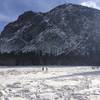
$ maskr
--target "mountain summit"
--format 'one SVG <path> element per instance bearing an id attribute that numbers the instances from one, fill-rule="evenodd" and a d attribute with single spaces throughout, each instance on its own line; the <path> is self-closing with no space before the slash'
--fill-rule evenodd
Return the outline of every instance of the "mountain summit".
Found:
<path id="1" fill-rule="evenodd" d="M 100 60 L 100 11 L 95 9 L 90 8 L 78 5 L 68 4 L 64 4 L 59 6 L 46 13 L 38 13 L 30 11 L 26 12 L 19 16 L 17 20 L 8 24 L 1 33 L 0 36 L 0 64 L 3 65 L 30 65 L 39 64 L 37 65 L 45 64 L 50 65 L 54 64 L 59 65 L 99 65 L 100 63 L 99 58 Z"/>

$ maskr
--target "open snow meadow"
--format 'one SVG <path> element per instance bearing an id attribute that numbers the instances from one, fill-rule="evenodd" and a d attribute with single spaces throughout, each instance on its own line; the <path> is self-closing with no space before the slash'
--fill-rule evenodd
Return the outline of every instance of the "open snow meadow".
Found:
<path id="1" fill-rule="evenodd" d="M 23 68 L 0 68 L 0 100 L 100 100 L 100 70 L 99 68 L 89 67 L 52 67 L 48 67 L 48 69 L 43 71 L 43 68 L 35 68 L 37 67 L 32 68 L 32 67 L 25 68 L 21 67 Z"/>

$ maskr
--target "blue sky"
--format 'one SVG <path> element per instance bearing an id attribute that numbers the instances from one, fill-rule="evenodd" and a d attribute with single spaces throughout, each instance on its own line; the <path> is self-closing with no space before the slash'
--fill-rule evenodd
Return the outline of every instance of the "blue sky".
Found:
<path id="1" fill-rule="evenodd" d="M 0 31 L 4 29 L 2 28 L 8 23 L 17 19 L 18 16 L 24 12 L 30 10 L 38 12 L 46 12 L 58 5 L 65 3 L 65 2 L 68 3 L 80 4 L 86 6 L 95 8 L 100 9 L 100 0 L 0 0 L 1 1 L 0 4 Z"/>

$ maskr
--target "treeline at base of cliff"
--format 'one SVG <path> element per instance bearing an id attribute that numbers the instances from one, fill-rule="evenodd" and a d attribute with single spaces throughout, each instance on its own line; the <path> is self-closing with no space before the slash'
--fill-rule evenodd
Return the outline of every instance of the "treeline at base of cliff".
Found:
<path id="1" fill-rule="evenodd" d="M 51 54 L 47 54 L 43 55 L 41 53 L 39 54 L 33 53 L 35 52 L 25 53 L 21 53 L 21 52 L 16 54 L 14 53 L 9 53 L 11 54 L 3 53 L 5 54 L 0 54 L 0 66 L 27 66 L 32 65 L 30 66 L 37 65 L 57 65 L 72 66 L 99 66 L 100 64 L 99 58 L 97 56 L 96 58 L 92 56 L 72 56 L 74 55 L 70 53 L 70 55 L 63 55 L 55 56 Z"/>

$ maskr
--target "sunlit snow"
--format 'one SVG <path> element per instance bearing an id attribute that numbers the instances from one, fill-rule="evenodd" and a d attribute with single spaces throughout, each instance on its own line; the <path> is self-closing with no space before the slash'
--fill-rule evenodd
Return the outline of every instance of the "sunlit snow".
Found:
<path id="1" fill-rule="evenodd" d="M 25 68 L 21 67 L 23 68 L 0 68 L 0 100 L 100 100 L 100 70 L 99 68 L 89 67 L 52 67 L 48 67 L 48 70 L 43 71 L 41 67 L 37 68 L 36 67 L 32 68 L 32 67 Z"/>

